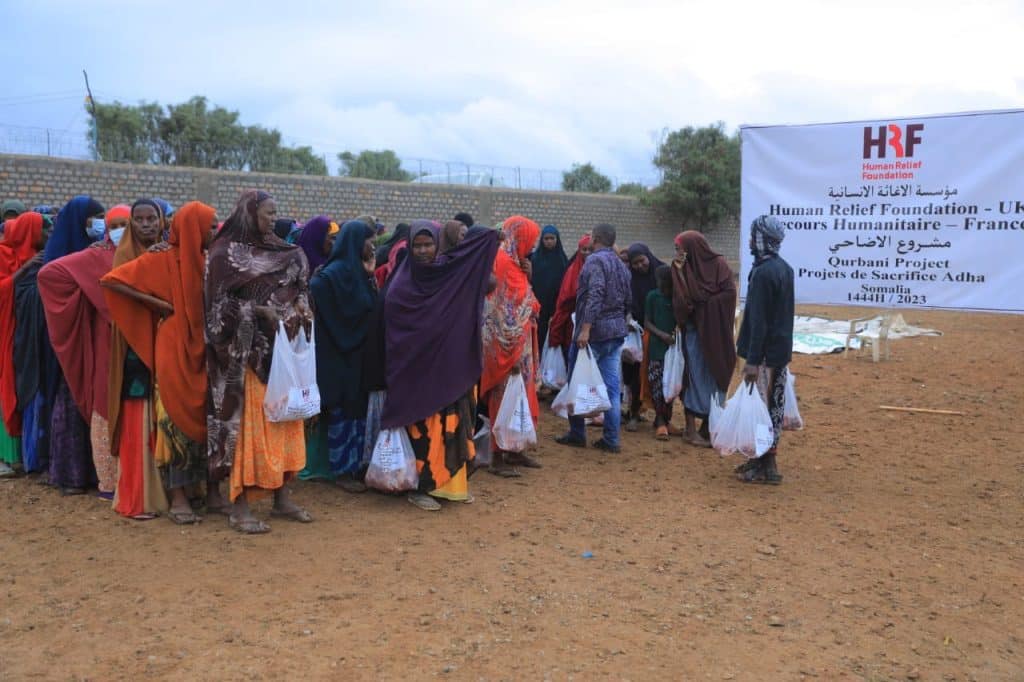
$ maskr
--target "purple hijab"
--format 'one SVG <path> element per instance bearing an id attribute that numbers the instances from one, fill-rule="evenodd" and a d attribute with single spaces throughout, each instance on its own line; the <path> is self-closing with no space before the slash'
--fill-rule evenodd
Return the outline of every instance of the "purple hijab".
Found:
<path id="1" fill-rule="evenodd" d="M 482 344 L 483 304 L 499 243 L 499 233 L 493 229 L 468 233 L 464 241 L 429 264 L 417 263 L 410 255 L 398 268 L 390 283 L 384 306 L 386 329 L 387 384 L 389 388 L 381 420 L 382 429 L 404 427 L 431 416 L 460 398 L 479 381 L 483 368 Z M 426 221 L 415 221 L 410 232 L 410 244 L 417 234 L 428 232 L 438 241 L 439 225 Z"/>
<path id="2" fill-rule="evenodd" d="M 331 221 L 329 217 L 322 215 L 313 218 L 305 224 L 296 242 L 306 255 L 309 266 L 310 277 L 317 267 L 325 263 L 327 259 L 323 251 L 323 244 L 330 228 Z"/>

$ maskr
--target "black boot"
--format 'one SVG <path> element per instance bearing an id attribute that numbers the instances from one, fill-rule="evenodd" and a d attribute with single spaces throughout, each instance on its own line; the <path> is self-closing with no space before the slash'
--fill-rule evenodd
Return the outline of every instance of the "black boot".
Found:
<path id="1" fill-rule="evenodd" d="M 781 484 L 783 477 L 778 471 L 776 461 L 776 452 L 773 450 L 767 453 L 761 458 L 764 462 L 763 467 L 764 483 L 775 485 Z"/>
<path id="2" fill-rule="evenodd" d="M 745 483 L 760 483 L 764 482 L 764 457 L 747 460 L 735 469 L 738 480 Z"/>

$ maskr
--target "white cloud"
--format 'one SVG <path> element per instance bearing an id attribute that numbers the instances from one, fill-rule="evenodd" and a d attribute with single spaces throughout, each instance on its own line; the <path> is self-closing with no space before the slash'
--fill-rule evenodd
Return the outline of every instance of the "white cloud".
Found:
<path id="1" fill-rule="evenodd" d="M 565 168 L 575 161 L 591 161 L 613 175 L 653 175 L 649 162 L 657 130 L 724 120 L 728 125 L 852 119 L 1024 106 L 1024 81 L 1017 47 L 1024 17 L 1021 3 L 1005 0 L 968 4 L 945 0 L 726 2 L 589 1 L 316 3 L 293 0 L 286 5 L 268 0 L 217 3 L 183 0 L 169 13 L 166 3 L 99 0 L 84 6 L 70 0 L 24 1 L 0 9 L 19 25 L 50 24 L 54 35 L 77 35 L 39 49 L 38 34 L 14 31 L 4 42 L 23 78 L 11 94 L 62 90 L 79 85 L 79 64 L 88 66 L 98 91 L 135 100 L 179 101 L 197 92 L 243 113 L 244 120 L 278 127 L 290 140 L 309 143 L 330 156 L 341 149 L 394 148 L 400 155 L 512 166 Z M 81 103 L 71 101 L 56 119 L 67 119 Z"/>

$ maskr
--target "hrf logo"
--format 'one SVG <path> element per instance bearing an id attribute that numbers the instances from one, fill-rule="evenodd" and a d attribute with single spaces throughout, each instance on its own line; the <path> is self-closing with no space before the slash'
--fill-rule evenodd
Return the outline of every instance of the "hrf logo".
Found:
<path id="1" fill-rule="evenodd" d="M 905 130 L 895 124 L 878 126 L 877 131 L 869 125 L 863 128 L 863 159 L 871 158 L 872 147 L 876 149 L 878 158 L 886 158 L 886 146 L 892 147 L 896 158 L 913 158 L 915 146 L 922 143 L 921 133 L 924 128 L 924 124 L 915 123 L 906 125 Z"/>

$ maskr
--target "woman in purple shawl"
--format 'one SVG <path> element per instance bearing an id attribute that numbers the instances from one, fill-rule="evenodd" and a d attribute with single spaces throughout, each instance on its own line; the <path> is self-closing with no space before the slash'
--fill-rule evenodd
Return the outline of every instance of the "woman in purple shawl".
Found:
<path id="1" fill-rule="evenodd" d="M 300 247 L 305 254 L 309 265 L 309 278 L 313 275 L 318 268 L 325 263 L 332 250 L 335 235 L 331 235 L 331 219 L 327 216 L 321 215 L 313 218 L 305 224 L 295 243 Z"/>
<path id="2" fill-rule="evenodd" d="M 381 421 L 383 429 L 405 427 L 411 440 L 419 472 L 419 488 L 408 497 L 418 508 L 433 511 L 441 508 L 435 498 L 467 502 L 474 500 L 468 491 L 468 463 L 474 459 L 473 435 L 477 402 L 476 387 L 483 369 L 482 340 L 483 305 L 499 243 L 499 233 L 489 229 L 469 232 L 464 241 L 444 253 L 438 255 L 440 225 L 430 221 L 414 221 L 410 231 L 409 257 L 399 266 L 390 283 L 385 301 L 387 377 L 388 392 Z"/>

